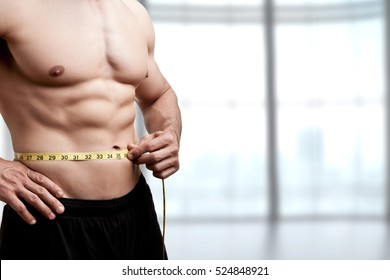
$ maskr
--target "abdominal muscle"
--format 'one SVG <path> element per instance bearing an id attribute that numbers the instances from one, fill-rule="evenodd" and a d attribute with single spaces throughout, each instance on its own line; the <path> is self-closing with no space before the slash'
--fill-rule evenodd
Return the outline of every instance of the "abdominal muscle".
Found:
<path id="1" fill-rule="evenodd" d="M 10 129 L 15 152 L 27 153 L 32 152 L 44 153 L 57 152 L 92 152 L 121 150 L 126 149 L 128 144 L 138 142 L 134 127 L 135 112 L 134 105 L 134 87 L 110 81 L 112 85 L 111 90 L 107 91 L 107 87 L 96 87 L 96 81 L 89 86 L 85 85 L 60 92 L 53 89 L 48 92 L 37 89 L 33 98 L 27 98 L 28 106 L 21 110 L 17 108 L 11 111 L 5 110 L 4 117 Z M 140 174 L 139 167 L 126 158 L 119 160 L 63 161 L 56 162 L 50 161 L 20 161 L 28 167 L 48 177 L 62 188 L 66 198 L 89 199 L 97 200 L 117 198 L 126 194 L 133 189 L 139 178 Z"/>

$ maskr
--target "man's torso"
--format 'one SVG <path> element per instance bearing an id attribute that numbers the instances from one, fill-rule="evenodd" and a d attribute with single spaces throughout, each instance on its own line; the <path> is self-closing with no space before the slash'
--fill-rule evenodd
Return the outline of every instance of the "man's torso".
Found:
<path id="1" fill-rule="evenodd" d="M 146 37 L 137 13 L 140 8 L 136 1 L 104 0 L 100 1 L 84 0 L 74 0 L 70 1 L 52 0 L 16 1 L 5 0 L 2 6 L 13 5 L 8 9 L 18 11 L 13 16 L 9 16 L 9 27 L 0 42 L 0 111 L 10 130 L 15 152 L 73 152 L 106 151 L 126 148 L 128 144 L 138 141 L 134 129 L 135 110 L 134 105 L 136 87 L 147 75 L 148 51 Z M 27 166 L 49 177 L 64 189 L 66 196 L 91 199 L 106 199 L 120 196 L 128 192 L 138 179 L 139 171 L 128 159 L 114 161 L 48 162 L 24 162 Z"/>

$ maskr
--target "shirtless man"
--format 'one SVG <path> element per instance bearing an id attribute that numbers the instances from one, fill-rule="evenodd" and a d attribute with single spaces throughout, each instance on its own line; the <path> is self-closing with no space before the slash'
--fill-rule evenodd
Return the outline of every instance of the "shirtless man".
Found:
<path id="1" fill-rule="evenodd" d="M 179 169 L 178 153 L 181 130 L 181 119 L 176 95 L 160 71 L 154 59 L 154 32 L 150 18 L 142 5 L 135 0 L 0 0 L 0 112 L 10 131 L 14 152 L 27 153 L 118 151 L 128 149 L 128 157 L 120 160 L 63 161 L 7 161 L 0 158 L 0 200 L 6 203 L 0 236 L 0 259 L 84 259 L 88 258 L 107 259 L 159 259 L 162 254 L 161 236 L 149 189 L 140 172 L 139 165 L 144 163 L 156 178 L 167 178 Z M 139 104 L 149 134 L 139 141 L 134 128 L 135 112 L 134 101 Z M 122 214 L 125 210 L 131 214 Z"/>

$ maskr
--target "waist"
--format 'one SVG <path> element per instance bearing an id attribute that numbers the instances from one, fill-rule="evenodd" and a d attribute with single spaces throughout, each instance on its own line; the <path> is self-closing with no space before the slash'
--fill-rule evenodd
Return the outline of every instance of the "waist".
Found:
<path id="1" fill-rule="evenodd" d="M 62 216 L 104 216 L 116 214 L 121 212 L 134 206 L 137 202 L 141 201 L 140 196 L 144 196 L 149 194 L 150 190 L 142 173 L 134 186 L 129 186 L 131 190 L 127 193 L 117 198 L 102 200 L 92 200 L 69 198 L 64 198 L 60 199 L 66 210 Z"/>
<path id="2" fill-rule="evenodd" d="M 101 199 L 105 200 L 119 197 L 129 192 L 133 186 L 137 183 L 140 173 L 139 167 L 126 158 L 115 160 L 81 160 L 77 161 L 69 160 L 60 161 L 42 160 L 27 160 L 19 161 L 32 170 L 44 175 L 60 186 L 63 191 L 66 198 L 87 199 L 97 200 Z"/>
<path id="3" fill-rule="evenodd" d="M 131 191 L 118 198 L 103 200 L 92 200 L 68 198 L 61 198 L 60 200 L 66 210 L 59 218 L 74 217 L 103 217 L 115 215 L 137 206 L 140 203 L 144 203 L 145 199 L 150 199 L 151 195 L 150 189 L 143 175 L 141 174 L 137 182 L 134 186 L 131 186 Z M 39 220 L 48 221 L 40 212 L 30 205 L 26 204 L 30 212 Z M 5 207 L 9 208 L 12 211 L 8 203 Z"/>

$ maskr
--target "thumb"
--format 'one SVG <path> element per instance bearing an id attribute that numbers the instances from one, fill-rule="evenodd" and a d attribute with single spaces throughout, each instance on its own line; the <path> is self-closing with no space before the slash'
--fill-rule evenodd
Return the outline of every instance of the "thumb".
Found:
<path id="1" fill-rule="evenodd" d="M 129 144 L 128 143 L 127 148 L 130 152 L 133 148 L 137 147 L 137 145 L 133 144 Z"/>
<path id="2" fill-rule="evenodd" d="M 128 152 L 129 150 L 128 155 L 128 159 L 133 160 L 135 158 L 134 153 L 130 152 L 133 151 L 131 150 L 137 147 L 137 145 L 133 144 L 128 144 L 127 146 Z"/>

